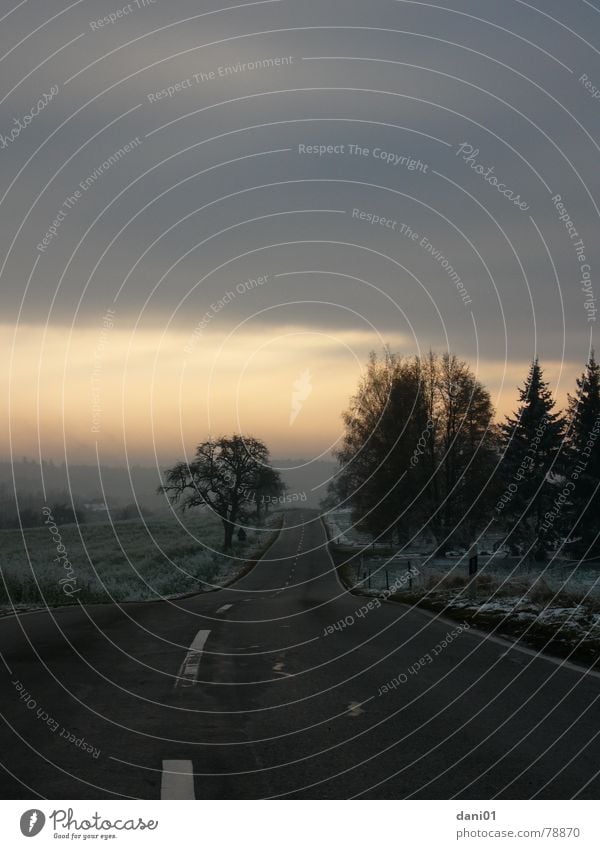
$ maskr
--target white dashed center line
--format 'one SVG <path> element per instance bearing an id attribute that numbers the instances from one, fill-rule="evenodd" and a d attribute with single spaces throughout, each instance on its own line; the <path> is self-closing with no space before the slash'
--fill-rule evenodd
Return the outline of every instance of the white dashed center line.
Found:
<path id="1" fill-rule="evenodd" d="M 275 673 L 282 676 L 288 677 L 292 677 L 290 673 L 287 673 L 283 668 L 285 663 L 281 662 L 277 662 L 272 668 Z"/>
<path id="2" fill-rule="evenodd" d="M 223 613 L 228 610 L 232 608 L 233 604 L 225 604 L 216 611 L 217 614 Z"/>
<path id="3" fill-rule="evenodd" d="M 175 683 L 175 687 L 189 687 L 194 686 L 197 677 L 203 649 L 211 630 L 200 630 L 196 635 L 179 669 Z"/>
<path id="4" fill-rule="evenodd" d="M 166 800 L 195 800 L 193 769 L 193 765 L 191 760 L 163 760 L 162 765 L 161 792 L 161 799 Z"/>

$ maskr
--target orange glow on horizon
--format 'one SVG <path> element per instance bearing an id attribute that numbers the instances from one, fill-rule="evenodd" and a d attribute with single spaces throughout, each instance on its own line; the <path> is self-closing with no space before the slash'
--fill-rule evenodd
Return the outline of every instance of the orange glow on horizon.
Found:
<path id="1" fill-rule="evenodd" d="M 122 462 L 126 454 L 134 462 L 180 456 L 209 435 L 234 432 L 252 433 L 265 441 L 274 457 L 328 457 L 343 433 L 341 415 L 357 386 L 370 350 L 382 348 L 372 333 L 281 327 L 232 333 L 229 338 L 207 329 L 190 349 L 190 334 L 174 330 L 143 329 L 132 333 L 114 326 L 68 330 L 29 326 L 1 328 L 2 358 L 7 365 L 1 380 L 1 389 L 11 406 L 4 405 L 0 454 L 9 456 L 11 434 L 13 455 L 38 456 L 38 435 L 43 457 L 60 459 L 66 455 L 76 460 L 95 460 L 96 442 L 104 462 Z M 489 389 L 499 418 L 514 408 L 517 387 L 523 384 L 530 363 L 486 361 L 479 362 L 478 377 Z M 554 389 L 561 375 L 557 400 L 562 407 L 583 367 L 581 363 L 543 362 L 546 377 Z M 393 349 L 402 351 L 407 341 L 400 337 L 387 339 Z"/>

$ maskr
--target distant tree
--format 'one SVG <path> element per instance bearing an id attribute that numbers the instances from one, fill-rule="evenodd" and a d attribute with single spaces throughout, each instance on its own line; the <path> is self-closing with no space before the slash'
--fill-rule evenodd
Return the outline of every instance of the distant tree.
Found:
<path id="1" fill-rule="evenodd" d="M 84 513 L 81 509 L 72 506 L 66 503 L 54 503 L 51 507 L 52 516 L 57 525 L 61 525 L 78 523 L 82 523 L 85 519 Z"/>
<path id="2" fill-rule="evenodd" d="M 537 539 L 535 554 L 538 559 L 544 559 L 550 543 L 557 535 L 557 525 L 552 525 L 548 530 L 545 515 L 551 508 L 556 497 L 564 466 L 559 455 L 565 434 L 565 420 L 561 412 L 555 412 L 555 402 L 548 384 L 544 379 L 541 367 L 537 358 L 532 363 L 524 387 L 519 390 L 519 405 L 517 411 L 500 426 L 503 441 L 502 474 L 504 489 L 502 500 L 502 515 L 508 520 L 512 543 L 523 544 L 528 548 Z"/>
<path id="3" fill-rule="evenodd" d="M 13 527 L 18 527 L 20 526 L 24 528 L 35 527 L 39 526 L 43 524 L 43 518 L 39 510 L 36 510 L 29 507 L 26 507 L 19 510 L 14 522 Z"/>
<path id="4" fill-rule="evenodd" d="M 116 520 L 122 521 L 141 518 L 143 519 L 153 517 L 153 511 L 138 503 L 130 503 L 116 511 Z"/>
<path id="5" fill-rule="evenodd" d="M 278 471 L 270 466 L 264 465 L 258 471 L 256 477 L 254 489 L 250 495 L 250 503 L 254 502 L 257 522 L 260 525 L 263 521 L 263 517 L 268 514 L 269 506 L 280 498 L 284 493 L 286 488 Z"/>
<path id="6" fill-rule="evenodd" d="M 166 484 L 159 488 L 159 492 L 164 492 L 173 503 L 179 503 L 184 510 L 196 507 L 208 507 L 222 520 L 224 534 L 223 545 L 225 550 L 230 549 L 236 524 L 246 516 L 251 507 L 261 480 L 262 469 L 269 467 L 269 452 L 264 443 L 254 437 L 237 435 L 202 442 L 197 448 L 194 460 L 190 462 L 179 462 L 165 473 Z"/>
<path id="7" fill-rule="evenodd" d="M 577 522 L 573 535 L 582 538 L 576 547 L 579 554 L 597 555 L 600 551 L 600 542 L 598 538 L 600 531 L 600 366 L 595 359 L 595 354 L 593 350 L 583 374 L 576 381 L 577 387 L 574 395 L 569 397 L 568 411 L 569 423 L 568 439 L 570 450 L 569 474 L 575 485 L 572 498 L 572 508 L 570 512 L 570 527 Z"/>

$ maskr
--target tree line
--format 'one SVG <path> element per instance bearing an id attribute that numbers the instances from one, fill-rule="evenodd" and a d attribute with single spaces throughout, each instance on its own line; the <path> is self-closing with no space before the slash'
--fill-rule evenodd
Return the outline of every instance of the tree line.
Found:
<path id="1" fill-rule="evenodd" d="M 5 483 L 0 483 L 0 530 L 39 527 L 44 524 L 44 516 L 41 511 L 42 505 L 51 504 L 52 513 L 58 523 L 62 525 L 78 522 L 80 524 L 85 521 L 85 514 L 82 507 L 78 504 L 73 504 L 68 493 L 48 491 L 45 494 L 41 492 L 19 493 L 18 499 Z"/>
<path id="2" fill-rule="evenodd" d="M 458 545 L 469 546 L 482 532 L 502 530 L 510 550 L 543 560 L 556 545 L 568 542 L 573 556 L 589 558 L 600 555 L 600 370 L 593 352 L 564 411 L 558 410 L 539 361 L 535 358 L 519 391 L 517 408 L 501 422 L 496 422 L 489 392 L 476 377 L 468 364 L 452 354 L 403 357 L 386 350 L 382 356 L 372 354 L 358 389 L 343 417 L 345 434 L 338 456 L 340 468 L 328 494 L 327 506 L 351 506 L 354 523 L 374 537 L 404 544 L 423 531 L 430 533 L 439 552 Z"/>
<path id="3" fill-rule="evenodd" d="M 42 507 L 48 507 L 56 523 L 60 526 L 75 524 L 81 525 L 99 518 L 97 513 L 87 511 L 83 498 L 67 491 L 52 490 L 23 492 L 16 488 L 9 488 L 6 483 L 0 482 L 0 530 L 11 530 L 41 527 L 45 524 L 45 517 L 42 511 Z M 124 505 L 126 506 L 107 505 L 111 520 L 118 521 L 137 519 L 149 519 L 154 515 L 152 510 L 137 502 Z M 108 515 L 99 517 L 108 520 Z"/>

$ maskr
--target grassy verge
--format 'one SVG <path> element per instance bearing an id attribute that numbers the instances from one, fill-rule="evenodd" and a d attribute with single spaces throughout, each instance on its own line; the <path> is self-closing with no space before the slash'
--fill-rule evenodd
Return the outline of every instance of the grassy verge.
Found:
<path id="1" fill-rule="evenodd" d="M 396 602 L 425 609 L 445 616 L 523 643 L 534 649 L 594 667 L 600 659 L 600 598 L 580 590 L 562 590 L 556 593 L 541 577 L 515 578 L 505 580 L 486 574 L 478 576 L 476 584 L 471 584 L 466 576 L 433 573 L 428 575 L 419 588 L 411 591 L 404 589 L 389 594 L 382 590 L 371 590 L 355 585 L 355 567 L 332 545 L 332 554 L 341 582 L 354 595 L 383 597 Z"/>

